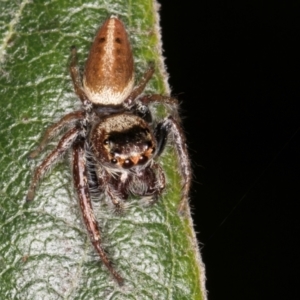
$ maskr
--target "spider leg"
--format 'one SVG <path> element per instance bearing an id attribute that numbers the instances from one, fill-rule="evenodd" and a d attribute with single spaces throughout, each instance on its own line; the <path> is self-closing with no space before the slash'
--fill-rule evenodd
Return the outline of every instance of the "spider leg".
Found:
<path id="1" fill-rule="evenodd" d="M 172 105 L 177 107 L 178 103 L 178 101 L 176 98 L 168 97 L 170 96 L 165 96 L 158 94 L 153 94 L 151 95 L 146 95 L 140 98 L 139 101 L 141 101 L 143 104 L 148 105 L 152 103 L 160 103 L 165 104 Z"/>
<path id="2" fill-rule="evenodd" d="M 62 137 L 57 146 L 44 160 L 36 169 L 29 189 L 27 195 L 26 200 L 29 201 L 33 200 L 35 193 L 36 188 L 38 184 L 42 177 L 47 171 L 71 146 L 78 136 L 80 132 L 80 128 L 75 127 L 71 129 Z"/>
<path id="3" fill-rule="evenodd" d="M 122 199 L 115 193 L 115 189 L 110 186 L 109 185 L 106 189 L 106 192 L 114 206 L 115 206 L 115 213 L 121 215 L 123 213 L 124 209 L 124 203 Z"/>
<path id="4" fill-rule="evenodd" d="M 159 164 L 155 163 L 154 163 L 152 167 L 156 172 L 157 176 L 156 177 L 156 190 L 157 195 L 160 195 L 162 193 L 165 188 L 165 177 L 164 172 L 162 168 Z"/>
<path id="5" fill-rule="evenodd" d="M 124 210 L 124 202 L 128 197 L 127 185 L 127 181 L 131 179 L 127 178 L 125 181 L 121 179 L 121 175 L 117 174 L 111 177 L 107 171 L 103 169 L 100 175 L 98 171 L 98 176 L 99 186 L 103 188 L 105 193 L 109 198 L 114 206 L 115 210 L 115 213 L 120 214 L 122 214 Z"/>
<path id="6" fill-rule="evenodd" d="M 147 189 L 144 194 L 144 196 L 149 197 L 150 197 L 148 203 L 150 205 L 154 205 L 159 199 L 159 197 L 162 193 L 165 188 L 165 176 L 162 167 L 157 163 L 153 163 L 150 169 L 149 167 L 149 170 L 153 173 L 152 180 L 152 182 L 146 182 L 147 184 Z M 147 178 L 151 178 L 148 174 Z"/>
<path id="7" fill-rule="evenodd" d="M 146 71 L 143 76 L 143 77 L 139 83 L 133 90 L 124 102 L 124 106 L 126 106 L 131 107 L 135 100 L 144 90 L 147 84 L 152 77 L 154 73 L 154 65 L 152 64 L 151 63 L 149 67 Z"/>
<path id="8" fill-rule="evenodd" d="M 74 87 L 75 92 L 78 96 L 82 102 L 84 106 L 87 106 L 91 104 L 83 89 L 82 88 L 82 83 L 81 78 L 77 65 L 77 51 L 75 46 L 74 45 L 71 49 L 71 57 L 70 72 Z"/>
<path id="9" fill-rule="evenodd" d="M 157 94 L 152 94 L 154 95 L 146 95 L 138 99 L 139 103 L 141 103 L 141 105 L 147 106 L 150 104 L 162 104 L 166 106 L 169 112 L 176 121 L 180 123 L 180 119 L 178 111 L 178 107 L 179 105 L 178 100 L 169 96 L 165 96 Z"/>
<path id="10" fill-rule="evenodd" d="M 78 196 L 81 209 L 83 215 L 83 219 L 88 232 L 92 243 L 95 249 L 100 257 L 102 261 L 113 276 L 121 287 L 123 283 L 123 279 L 115 270 L 101 245 L 101 239 L 99 227 L 94 215 L 91 201 L 90 197 L 89 186 L 87 176 L 86 155 L 85 157 L 84 141 L 77 141 L 73 147 L 73 171 L 74 183 Z"/>
<path id="11" fill-rule="evenodd" d="M 162 151 L 165 144 L 166 134 L 167 133 L 171 132 L 179 159 L 180 172 L 182 176 L 183 180 L 182 195 L 178 210 L 179 210 L 179 213 L 183 213 L 185 211 L 188 201 L 192 175 L 191 172 L 191 167 L 186 144 L 184 134 L 179 124 L 173 117 L 170 116 L 157 125 L 156 133 L 157 137 L 162 140 L 160 143 L 158 139 L 158 145 L 160 145 L 160 149 L 156 155 L 159 155 Z"/>
<path id="12" fill-rule="evenodd" d="M 39 155 L 39 154 L 45 147 L 51 138 L 59 133 L 60 130 L 67 126 L 75 121 L 83 119 L 85 116 L 85 112 L 83 111 L 75 111 L 66 115 L 60 120 L 56 123 L 51 126 L 47 129 L 45 134 L 42 140 L 36 149 L 32 151 L 29 155 L 29 159 L 32 159 Z"/>

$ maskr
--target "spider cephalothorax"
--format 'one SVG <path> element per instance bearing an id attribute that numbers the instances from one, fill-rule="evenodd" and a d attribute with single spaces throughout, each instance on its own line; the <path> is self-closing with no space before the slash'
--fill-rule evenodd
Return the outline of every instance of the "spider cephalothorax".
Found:
<path id="1" fill-rule="evenodd" d="M 100 28 L 92 45 L 86 64 L 82 81 L 76 63 L 76 49 L 72 47 L 72 60 L 70 69 L 75 91 L 82 102 L 82 109 L 69 113 L 47 130 L 44 138 L 37 149 L 30 154 L 30 158 L 36 157 L 43 149 L 50 138 L 66 126 L 71 127 L 63 136 L 56 147 L 36 169 L 27 196 L 27 201 L 33 200 L 36 187 L 42 176 L 68 149 L 72 149 L 73 178 L 83 216 L 84 222 L 93 245 L 104 263 L 119 284 L 123 284 L 123 278 L 116 272 L 101 245 L 100 231 L 93 212 L 90 193 L 95 190 L 113 203 L 116 211 L 122 212 L 124 201 L 131 195 L 142 198 L 146 198 L 151 203 L 155 203 L 165 187 L 165 176 L 162 168 L 156 160 L 164 150 L 169 133 L 172 133 L 174 145 L 180 158 L 179 162 L 181 174 L 183 178 L 182 199 L 179 210 L 182 211 L 187 201 L 191 177 L 189 161 L 183 133 L 176 119 L 170 116 L 154 125 L 152 121 L 151 111 L 149 104 L 157 102 L 177 107 L 177 101 L 167 96 L 155 95 L 141 95 L 147 83 L 154 73 L 154 68 L 150 67 L 145 73 L 139 84 L 134 87 L 134 72 L 133 59 L 130 45 L 124 25 L 117 17 L 111 17 Z"/>
<path id="2" fill-rule="evenodd" d="M 156 146 L 155 138 L 148 125 L 144 120 L 137 116 L 129 114 L 118 114 L 102 119 L 92 130 L 90 136 L 90 141 L 93 152 L 98 160 L 107 166 L 118 169 L 129 169 L 136 166 L 143 166 L 153 157 Z"/>

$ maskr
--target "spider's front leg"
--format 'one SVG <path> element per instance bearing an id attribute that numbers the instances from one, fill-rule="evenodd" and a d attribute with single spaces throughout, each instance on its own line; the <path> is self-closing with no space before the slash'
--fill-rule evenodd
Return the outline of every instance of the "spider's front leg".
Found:
<path id="1" fill-rule="evenodd" d="M 129 196 L 127 187 L 128 185 L 128 181 L 130 177 L 125 176 L 126 178 L 120 174 L 115 174 L 113 175 L 108 171 L 104 168 L 101 168 L 101 171 L 99 168 L 97 173 L 99 186 L 103 191 L 104 193 L 114 206 L 114 212 L 121 215 L 124 211 L 124 202 Z"/>
<path id="2" fill-rule="evenodd" d="M 101 245 L 101 237 L 99 227 L 94 215 L 91 201 L 90 196 L 89 185 L 87 177 L 87 173 L 86 154 L 84 147 L 84 140 L 79 140 L 74 143 L 73 148 L 73 172 L 74 182 L 75 188 L 77 192 L 82 213 L 84 222 L 90 237 L 91 241 L 93 245 L 100 257 L 102 261 L 118 283 L 119 285 L 123 285 L 123 279 L 116 271 L 113 267 L 102 246 Z"/>
<path id="3" fill-rule="evenodd" d="M 154 205 L 158 201 L 160 196 L 165 188 L 165 176 L 163 171 L 161 167 L 158 163 L 152 162 L 152 164 L 143 170 L 140 174 L 136 175 L 134 179 L 131 184 L 131 191 L 134 195 L 141 196 L 146 200 L 148 205 Z"/>

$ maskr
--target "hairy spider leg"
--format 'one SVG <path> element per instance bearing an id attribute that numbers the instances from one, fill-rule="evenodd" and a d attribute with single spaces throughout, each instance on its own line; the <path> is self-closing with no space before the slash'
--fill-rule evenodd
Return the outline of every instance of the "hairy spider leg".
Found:
<path id="1" fill-rule="evenodd" d="M 147 69 L 139 83 L 132 91 L 128 97 L 124 100 L 124 105 L 130 107 L 134 104 L 135 99 L 143 92 L 147 84 L 152 77 L 154 73 L 154 64 L 150 64 L 149 68 Z"/>
<path id="2" fill-rule="evenodd" d="M 128 173 L 125 181 L 121 179 L 122 175 L 117 173 L 113 176 L 110 176 L 104 168 L 99 174 L 99 171 L 97 172 L 99 187 L 106 187 L 102 190 L 108 197 L 112 203 L 115 207 L 115 213 L 122 214 L 124 209 L 124 201 L 128 199 L 129 194 L 137 196 L 145 196 L 146 198 L 151 197 L 148 202 L 151 205 L 157 202 L 159 196 L 163 191 L 165 187 L 165 176 L 163 171 L 160 165 L 154 162 L 152 162 L 145 170 L 142 174 Z M 147 176 L 147 179 L 144 178 L 146 172 Z M 147 185 L 140 185 L 141 182 Z"/>
<path id="3" fill-rule="evenodd" d="M 165 132 L 173 135 L 173 139 L 175 146 L 179 159 L 180 172 L 183 178 L 183 184 L 182 191 L 181 200 L 179 204 L 178 210 L 180 214 L 183 214 L 186 209 L 187 203 L 188 205 L 190 184 L 192 175 L 190 161 L 188 155 L 187 146 L 185 141 L 185 137 L 180 125 L 172 116 L 169 116 L 157 125 L 157 126 L 161 132 Z M 161 142 L 165 144 L 165 141 Z"/>
<path id="4" fill-rule="evenodd" d="M 165 188 L 165 182 L 166 184 L 165 177 L 162 167 L 159 164 L 155 163 L 154 163 L 152 167 L 156 170 L 157 174 L 157 186 L 158 194 L 161 194 Z"/>
<path id="5" fill-rule="evenodd" d="M 154 155 L 156 156 L 154 157 L 159 157 L 162 153 L 164 150 L 168 139 L 169 129 L 168 127 L 164 125 L 164 122 L 161 122 L 157 124 L 157 125 L 154 132 L 157 142 L 157 147 Z"/>
<path id="6" fill-rule="evenodd" d="M 84 141 L 79 140 L 74 143 L 73 148 L 73 175 L 75 188 L 77 192 L 82 213 L 84 222 L 90 237 L 92 243 L 95 249 L 99 255 L 102 261 L 113 276 L 116 280 L 120 286 L 123 285 L 123 279 L 116 271 L 113 267 L 104 250 L 100 245 L 101 241 L 101 237 L 99 227 L 94 215 L 91 201 L 90 197 L 89 186 L 87 176 L 87 169 L 85 152 L 84 145 Z"/>
<path id="7" fill-rule="evenodd" d="M 87 106 L 91 104 L 91 103 L 89 100 L 82 87 L 82 82 L 80 74 L 78 69 L 77 56 L 77 50 L 75 46 L 72 46 L 71 49 L 71 57 L 70 72 L 74 87 L 75 92 L 82 102 L 84 106 Z"/>
<path id="8" fill-rule="evenodd" d="M 156 156 L 159 156 L 162 152 L 165 146 L 167 141 L 167 137 L 171 131 L 173 137 L 179 159 L 180 172 L 183 178 L 183 182 L 182 195 L 181 200 L 179 204 L 178 210 L 180 214 L 183 214 L 185 210 L 188 203 L 189 197 L 189 190 L 190 188 L 192 175 L 190 162 L 184 133 L 179 124 L 180 120 L 176 108 L 175 112 L 176 112 L 174 116 L 170 116 L 158 124 L 155 130 L 156 138 L 158 142 L 158 146 L 156 152 Z M 158 94 L 151 95 L 145 95 L 138 100 L 143 104 L 147 106 L 148 104 L 155 103 L 169 104 L 175 108 L 178 106 L 178 101 L 175 99 L 167 96 L 163 96 Z M 144 78 L 147 78 L 146 74 Z"/>
<path id="9" fill-rule="evenodd" d="M 70 113 L 66 115 L 59 121 L 48 128 L 41 142 L 37 148 L 28 155 L 29 159 L 32 159 L 39 155 L 39 154 L 45 147 L 51 138 L 57 134 L 61 130 L 65 127 L 73 123 L 78 120 L 83 120 L 86 116 L 85 111 L 75 111 Z M 91 102 L 87 98 L 83 90 L 82 91 L 81 80 L 80 75 L 77 66 L 77 51 L 75 47 L 71 47 L 71 52 L 72 60 L 71 58 L 70 71 L 72 80 L 74 85 L 74 89 L 76 93 L 83 103 L 84 104 L 88 104 Z"/>
<path id="10" fill-rule="evenodd" d="M 118 214 L 122 214 L 124 209 L 123 201 L 121 201 L 127 198 L 125 195 L 126 198 L 122 199 L 119 197 L 118 196 L 111 187 L 112 186 L 107 186 L 105 190 L 110 199 L 115 207 L 115 213 Z"/>
<path id="11" fill-rule="evenodd" d="M 178 104 L 178 100 L 174 98 L 168 96 L 164 96 L 159 94 L 154 94 L 150 95 L 146 95 L 142 97 L 139 99 L 143 104 L 147 105 L 153 103 L 160 103 L 175 106 L 177 109 Z"/>
<path id="12" fill-rule="evenodd" d="M 26 200 L 29 201 L 33 200 L 35 193 L 36 188 L 39 182 L 43 176 L 49 169 L 71 146 L 78 136 L 80 132 L 80 128 L 75 127 L 71 129 L 60 139 L 60 140 L 57 146 L 44 160 L 36 169 L 29 189 L 27 195 Z"/>
<path id="13" fill-rule="evenodd" d="M 169 108 L 169 112 L 175 120 L 179 123 L 181 122 L 178 111 L 178 100 L 174 98 L 157 94 L 153 94 L 151 95 L 146 95 L 139 98 L 139 102 L 143 105 L 147 107 L 148 107 L 149 104 L 154 103 L 152 104 L 159 103 L 160 103 L 167 106 Z"/>
<path id="14" fill-rule="evenodd" d="M 122 214 L 124 210 L 124 205 L 123 201 L 127 199 L 128 197 L 128 193 L 129 192 L 124 189 L 125 183 L 120 180 L 120 174 L 116 174 L 112 177 L 110 177 L 109 173 L 103 168 L 102 170 L 98 169 L 98 172 L 96 172 L 98 180 L 99 187 L 103 187 L 103 192 L 108 196 L 110 200 L 113 204 L 115 208 L 115 213 L 120 214 Z"/>
<path id="15" fill-rule="evenodd" d="M 32 159 L 39 155 L 39 154 L 45 147 L 48 143 L 51 138 L 56 135 L 65 127 L 73 123 L 78 120 L 83 119 L 84 119 L 85 115 L 85 111 L 75 111 L 66 115 L 60 120 L 51 126 L 47 129 L 42 140 L 36 149 L 31 152 L 27 158 Z"/>
<path id="16" fill-rule="evenodd" d="M 151 197 L 152 196 L 148 202 L 149 205 L 153 205 L 158 202 L 160 196 L 165 188 L 166 183 L 165 178 L 165 176 L 162 167 L 157 163 L 153 163 L 150 170 L 155 170 L 155 174 L 156 174 L 155 178 L 155 182 L 153 182 L 155 186 L 155 190 L 153 192 L 150 185 L 146 194 L 147 197 L 148 193 Z"/>

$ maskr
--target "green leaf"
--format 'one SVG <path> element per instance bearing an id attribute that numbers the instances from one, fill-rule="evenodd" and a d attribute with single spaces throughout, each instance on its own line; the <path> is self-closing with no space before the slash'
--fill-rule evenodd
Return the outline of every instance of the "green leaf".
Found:
<path id="1" fill-rule="evenodd" d="M 0 210 L 0 299 L 198 299 L 206 299 L 204 284 L 204 271 L 189 213 L 182 218 L 177 211 L 181 189 L 176 158 L 171 146 L 159 161 L 167 175 L 167 189 L 156 206 L 144 208 L 137 200 L 130 200 L 131 204 L 123 217 L 115 215 L 100 201 L 93 201 L 94 208 L 103 236 L 103 244 L 116 268 L 125 279 L 123 288 L 117 285 L 94 251 L 84 227 L 73 187 L 68 157 L 64 158 L 43 180 L 32 203 L 26 204 L 25 198 L 33 170 L 46 154 L 42 154 L 36 161 L 28 161 L 27 156 L 40 140 L 47 127 L 65 114 L 80 107 L 80 102 L 76 97 L 69 74 L 70 46 L 76 45 L 80 63 L 83 67 L 92 40 L 97 29 L 109 15 L 118 15 L 126 25 L 133 48 L 137 81 L 146 69 L 150 61 L 155 61 L 157 69 L 156 74 L 147 87 L 146 93 L 168 94 L 169 90 L 161 52 L 156 5 L 150 0 L 126 1 L 122 0 L 84 1 L 69 0 L 37 1 L 1 1 L 0 22 L 0 78 L 1 92 L 0 163 L 1 167 Z M 53 141 L 46 152 L 58 142 Z"/>

